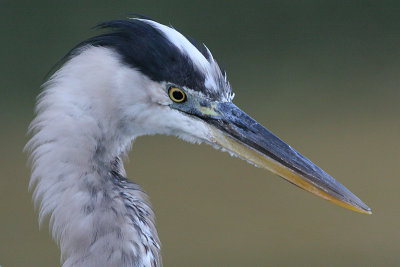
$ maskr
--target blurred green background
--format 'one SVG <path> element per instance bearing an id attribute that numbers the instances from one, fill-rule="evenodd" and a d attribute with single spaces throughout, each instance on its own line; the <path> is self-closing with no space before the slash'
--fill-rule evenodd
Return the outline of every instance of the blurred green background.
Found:
<path id="1" fill-rule="evenodd" d="M 73 45 L 96 33 L 89 29 L 100 21 L 125 17 L 130 13 L 145 14 L 165 24 L 171 24 L 185 34 L 207 44 L 221 65 L 225 67 L 236 95 L 234 102 L 245 111 L 347 186 L 373 209 L 374 215 L 368 216 L 343 209 L 303 191 L 264 170 L 203 145 L 191 145 L 171 137 L 160 136 L 138 138 L 126 166 L 129 177 L 142 185 L 150 196 L 156 213 L 165 266 L 400 266 L 400 260 L 400 179 L 399 175 L 400 143 L 399 97 L 400 73 L 400 5 L 398 1 L 124 1 L 0 1 L 1 42 L 0 57 L 1 122 L 0 201 L 0 266 L 59 266 L 59 252 L 56 244 L 51 241 L 46 223 L 40 231 L 28 188 L 29 168 L 26 163 L 27 156 L 21 151 L 27 140 L 26 129 L 33 116 L 35 98 L 47 72 Z"/>

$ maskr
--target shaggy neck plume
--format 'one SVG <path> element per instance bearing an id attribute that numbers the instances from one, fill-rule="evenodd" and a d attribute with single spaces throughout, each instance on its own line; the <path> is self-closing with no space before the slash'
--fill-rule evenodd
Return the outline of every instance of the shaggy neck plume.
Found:
<path id="1" fill-rule="evenodd" d="M 126 69 L 112 50 L 100 47 L 89 47 L 68 61 L 52 78 L 47 84 L 38 102 L 37 115 L 30 127 L 34 134 L 27 147 L 31 152 L 33 171 L 30 186 L 34 188 L 34 202 L 40 206 L 40 222 L 49 214 L 53 237 L 59 242 L 65 266 L 159 266 L 161 262 L 159 241 L 154 224 L 154 216 L 146 195 L 138 185 L 127 180 L 120 158 L 131 142 L 133 138 L 143 134 L 142 130 L 136 127 L 135 120 L 140 118 L 129 117 L 124 111 L 141 107 L 133 105 L 129 108 L 125 106 L 121 81 L 125 81 Z M 150 82 L 136 77 L 136 84 Z M 136 103 L 131 98 L 129 103 Z"/>

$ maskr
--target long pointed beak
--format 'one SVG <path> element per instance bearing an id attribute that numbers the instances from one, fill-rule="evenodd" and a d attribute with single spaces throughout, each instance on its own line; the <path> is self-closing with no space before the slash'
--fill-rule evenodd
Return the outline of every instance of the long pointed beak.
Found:
<path id="1" fill-rule="evenodd" d="M 259 166 L 269 170 L 299 187 L 320 197 L 330 201 L 340 206 L 362 213 L 371 214 L 371 209 L 356 196 L 345 187 L 309 160 L 296 151 L 249 116 L 232 103 L 228 102 L 216 103 L 209 107 L 204 107 L 201 115 L 199 116 L 209 124 L 213 134 L 214 143 Z"/>

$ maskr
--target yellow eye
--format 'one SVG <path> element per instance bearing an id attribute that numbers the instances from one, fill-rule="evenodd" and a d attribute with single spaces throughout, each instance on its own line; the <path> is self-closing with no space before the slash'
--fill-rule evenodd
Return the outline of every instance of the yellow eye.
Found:
<path id="1" fill-rule="evenodd" d="M 186 99 L 186 94 L 179 88 L 175 87 L 171 87 L 168 92 L 170 98 L 175 102 L 180 103 L 185 101 Z"/>

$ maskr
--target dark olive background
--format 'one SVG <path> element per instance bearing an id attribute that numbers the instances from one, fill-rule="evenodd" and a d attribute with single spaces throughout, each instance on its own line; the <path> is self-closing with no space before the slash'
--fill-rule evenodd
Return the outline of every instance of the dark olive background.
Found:
<path id="1" fill-rule="evenodd" d="M 399 193 L 400 139 L 399 101 L 400 69 L 400 6 L 398 1 L 120 1 L 0 1 L 0 92 L 0 117 L 1 121 L 0 142 L 0 266 L 59 266 L 59 250 L 48 234 L 47 222 L 39 229 L 28 186 L 29 174 L 23 147 L 27 140 L 26 129 L 33 116 L 35 98 L 47 72 L 73 45 L 96 33 L 89 29 L 100 21 L 125 17 L 132 13 L 145 14 L 165 24 L 171 24 L 185 34 L 207 44 L 221 65 L 225 67 L 236 95 L 234 102 L 245 111 L 347 186 L 373 209 L 374 215 L 368 216 L 343 209 L 299 189 L 266 171 L 204 145 L 190 145 L 170 136 L 140 137 L 135 143 L 126 166 L 129 177 L 143 186 L 151 198 L 156 213 L 165 266 L 400 266 L 400 197 Z"/>

